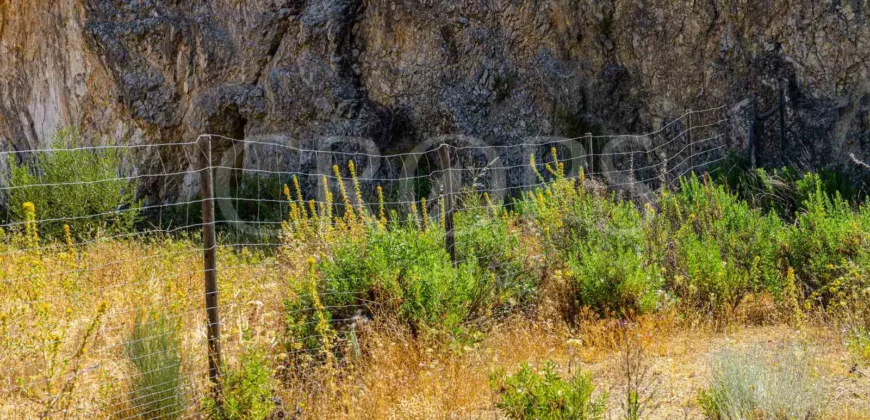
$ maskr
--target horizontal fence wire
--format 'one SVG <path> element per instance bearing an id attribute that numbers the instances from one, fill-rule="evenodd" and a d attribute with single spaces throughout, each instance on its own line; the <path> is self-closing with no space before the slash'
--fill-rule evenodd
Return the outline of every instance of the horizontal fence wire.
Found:
<path id="1" fill-rule="evenodd" d="M 199 418 L 213 396 L 208 370 L 209 308 L 219 311 L 223 367 L 217 378 L 225 382 L 259 348 L 290 396 L 300 394 L 325 367 L 341 368 L 345 356 L 359 350 L 358 334 L 381 313 L 396 313 L 403 300 L 377 288 L 349 290 L 346 285 L 393 281 L 407 273 L 330 271 L 322 267 L 360 227 L 371 232 L 410 229 L 421 233 L 409 236 L 387 235 L 386 249 L 426 246 L 443 250 L 446 259 L 451 236 L 457 270 L 480 268 L 492 284 L 515 281 L 521 270 L 514 261 L 503 261 L 504 249 L 480 250 L 477 235 L 492 224 L 493 213 L 528 211 L 529 200 L 559 179 L 642 204 L 655 202 L 662 189 L 677 189 L 685 176 L 710 172 L 726 157 L 723 107 L 686 113 L 663 124 L 657 131 L 641 135 L 587 135 L 571 138 L 538 137 L 490 146 L 469 136 L 446 136 L 406 153 L 381 154 L 370 140 L 335 137 L 309 148 L 298 142 L 202 135 L 194 141 L 157 144 L 81 146 L 74 142 L 41 149 L 0 151 L 0 161 L 7 162 L 0 177 L 0 294 L 0 418 L 62 417 L 167 418 Z M 216 251 L 217 307 L 206 308 L 204 253 Z M 200 196 L 203 172 L 212 174 L 214 198 Z M 202 242 L 202 231 L 213 227 L 218 235 L 213 249 Z M 467 321 L 484 323 L 496 314 L 469 311 Z M 215 220 L 203 223 L 203 206 L 214 204 Z"/>

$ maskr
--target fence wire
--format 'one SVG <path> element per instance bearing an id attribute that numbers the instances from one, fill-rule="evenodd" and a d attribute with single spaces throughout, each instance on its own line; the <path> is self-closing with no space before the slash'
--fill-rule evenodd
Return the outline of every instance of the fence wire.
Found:
<path id="1" fill-rule="evenodd" d="M 514 262 L 499 260 L 496 250 L 471 252 L 481 228 L 492 220 L 485 216 L 493 207 L 511 212 L 527 194 L 555 180 L 553 168 L 561 168 L 565 176 L 640 203 L 652 202 L 662 188 L 678 189 L 681 177 L 707 171 L 726 156 L 723 108 L 688 112 L 646 135 L 587 135 L 570 139 L 548 137 L 492 146 L 464 136 L 437 139 L 405 154 L 382 154 L 357 139 L 325 142 L 330 147 L 306 148 L 292 144 L 204 135 L 194 141 L 146 145 L 59 146 L 38 150 L 0 151 L 0 161 L 7 162 L 0 186 L 5 217 L 0 234 L 0 418 L 176 418 L 199 417 L 212 395 L 208 366 L 208 323 L 203 285 L 205 245 L 201 241 L 203 203 L 214 203 L 218 292 L 223 362 L 222 380 L 252 352 L 263 351 L 284 388 L 311 386 L 312 376 L 326 365 L 338 368 L 349 362 L 338 356 L 359 352 L 358 332 L 379 313 L 394 311 L 400 302 L 385 300 L 374 291 L 352 292 L 332 288 L 340 283 L 366 281 L 365 274 L 344 277 L 328 272 L 310 273 L 310 266 L 349 231 L 349 212 L 387 230 L 407 226 L 436 231 L 436 241 L 420 237 L 387 244 L 400 252 L 404 246 L 445 247 L 445 238 L 452 235 L 459 268 L 486 260 L 484 270 L 492 283 L 513 281 L 519 271 Z M 199 195 L 203 170 L 213 175 L 214 199 Z M 494 314 L 473 314 L 472 322 L 483 322 Z M 452 230 L 445 229 L 446 218 L 455 219 Z"/>

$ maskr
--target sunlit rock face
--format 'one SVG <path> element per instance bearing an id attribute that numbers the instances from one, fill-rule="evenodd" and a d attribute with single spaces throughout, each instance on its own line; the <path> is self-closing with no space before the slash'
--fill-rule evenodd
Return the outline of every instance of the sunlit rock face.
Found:
<path id="1" fill-rule="evenodd" d="M 465 135 L 487 144 L 512 144 L 532 136 L 577 136 L 586 133 L 632 133 L 652 130 L 687 110 L 726 105 L 729 147 L 746 147 L 748 98 L 755 93 L 761 112 L 776 106 L 781 83 L 786 89 L 789 158 L 811 164 L 849 164 L 850 154 L 866 161 L 870 158 L 870 7 L 867 0 L 775 0 L 766 2 L 642 0 L 465 0 L 211 0 L 0 0 L 0 145 L 20 150 L 45 147 L 57 126 L 78 125 L 88 142 L 167 143 L 191 141 L 203 132 L 312 146 L 326 138 L 363 137 L 383 153 L 406 151 L 436 136 Z M 190 160 L 187 152 L 153 149 L 137 162 L 142 172 L 153 166 L 183 168 Z M 778 140 L 772 120 L 760 145 L 762 160 L 777 161 Z M 162 187 L 161 195 L 183 188 L 184 180 Z"/>

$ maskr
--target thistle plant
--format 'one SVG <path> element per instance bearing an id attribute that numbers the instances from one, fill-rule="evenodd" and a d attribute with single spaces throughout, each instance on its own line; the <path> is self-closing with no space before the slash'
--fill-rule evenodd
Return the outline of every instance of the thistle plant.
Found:
<path id="1" fill-rule="evenodd" d="M 553 163 L 552 167 L 549 163 L 545 163 L 545 167 L 548 172 L 553 175 L 553 177 L 557 179 L 561 179 L 565 177 L 564 166 L 564 162 L 560 162 L 558 158 L 558 154 L 556 149 L 554 146 L 551 150 L 551 155 L 553 159 Z"/>
<path id="2" fill-rule="evenodd" d="M 440 220 L 441 226 L 446 226 L 446 203 L 443 197 L 440 201 Z"/>
<path id="3" fill-rule="evenodd" d="M 783 296 L 787 310 L 789 310 L 794 321 L 799 324 L 803 321 L 804 315 L 800 307 L 800 299 L 794 268 L 788 267 L 783 287 Z"/>
<path id="4" fill-rule="evenodd" d="M 305 202 L 303 198 L 301 189 L 300 184 L 296 175 L 293 175 L 293 182 L 296 194 L 298 208 L 299 206 L 300 216 L 303 218 L 308 218 L 308 214 L 306 212 L 305 206 Z M 314 216 L 313 214 L 310 216 Z"/>
<path id="5" fill-rule="evenodd" d="M 317 261 L 311 257 L 306 260 L 304 278 L 300 283 L 299 295 L 293 298 L 285 300 L 284 304 L 287 315 L 286 321 L 287 335 L 286 348 L 293 364 L 300 365 L 303 369 L 314 363 L 313 355 L 317 354 L 321 355 L 324 369 L 331 371 L 335 365 L 334 354 L 336 333 L 331 325 L 332 314 L 328 311 L 322 299 L 318 278 Z"/>

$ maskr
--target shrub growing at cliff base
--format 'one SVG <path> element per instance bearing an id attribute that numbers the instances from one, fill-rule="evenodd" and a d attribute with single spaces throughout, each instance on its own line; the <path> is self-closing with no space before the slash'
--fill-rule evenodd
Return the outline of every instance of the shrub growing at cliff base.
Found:
<path id="1" fill-rule="evenodd" d="M 20 210 L 25 202 L 32 202 L 40 212 L 40 229 L 44 237 L 64 240 L 63 224 L 69 225 L 73 236 L 80 239 L 90 238 L 100 233 L 129 233 L 141 215 L 138 209 L 142 204 L 135 199 L 136 183 L 123 174 L 124 154 L 121 148 L 81 149 L 84 144 L 78 130 L 71 128 L 59 130 L 53 137 L 51 145 L 56 150 L 35 153 L 32 161 L 28 163 L 18 162 L 15 154 L 10 154 L 8 163 L 10 170 L 7 195 L 13 223 L 25 220 L 25 214 Z"/>

